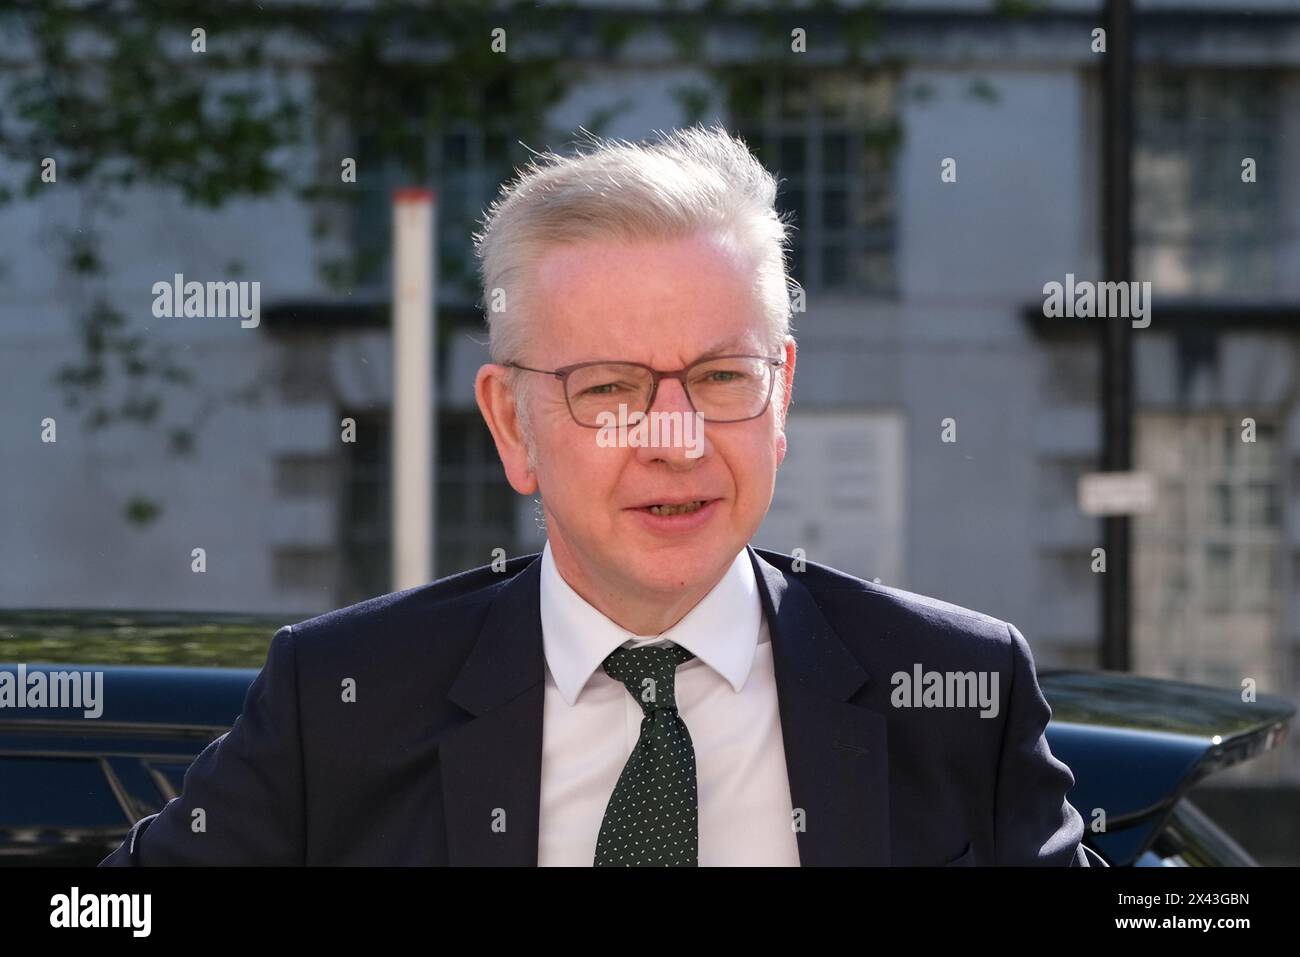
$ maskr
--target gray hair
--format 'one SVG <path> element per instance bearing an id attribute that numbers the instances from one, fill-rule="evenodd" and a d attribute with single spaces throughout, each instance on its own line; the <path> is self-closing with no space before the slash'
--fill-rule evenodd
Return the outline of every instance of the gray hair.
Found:
<path id="1" fill-rule="evenodd" d="M 492 362 L 526 361 L 524 350 L 529 340 L 526 286 L 534 267 L 546 250 L 556 245 L 608 238 L 664 240 L 710 234 L 748 257 L 755 267 L 753 290 L 767 322 L 763 345 L 779 354 L 790 331 L 790 281 L 784 268 L 789 226 L 775 210 L 777 183 L 741 140 L 721 128 L 696 126 L 660 134 L 654 143 L 634 143 L 588 135 L 592 149 L 568 157 L 549 152 L 537 155 L 490 207 L 474 242 L 480 262 Z M 511 369 L 511 380 L 531 465 L 535 465 L 527 391 L 528 374 Z M 780 409 L 784 383 L 779 375 L 774 400 Z"/>

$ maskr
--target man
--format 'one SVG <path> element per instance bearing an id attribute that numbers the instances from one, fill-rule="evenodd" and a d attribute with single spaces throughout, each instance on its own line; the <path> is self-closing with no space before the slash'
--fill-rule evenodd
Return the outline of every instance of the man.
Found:
<path id="1" fill-rule="evenodd" d="M 137 825 L 105 863 L 760 865 L 1086 865 L 1080 816 L 1065 799 L 1074 779 L 1042 737 L 1049 715 L 1024 637 L 1009 623 L 748 545 L 768 509 L 783 456 L 796 357 L 784 263 L 785 225 L 774 211 L 776 183 L 741 143 L 722 131 L 690 128 L 645 145 L 603 141 L 585 154 L 541 157 L 495 203 L 478 238 L 494 361 L 478 370 L 476 397 L 513 489 L 541 497 L 548 540 L 543 552 L 460 574 L 280 629 L 234 727 L 195 760 L 179 797 Z"/>

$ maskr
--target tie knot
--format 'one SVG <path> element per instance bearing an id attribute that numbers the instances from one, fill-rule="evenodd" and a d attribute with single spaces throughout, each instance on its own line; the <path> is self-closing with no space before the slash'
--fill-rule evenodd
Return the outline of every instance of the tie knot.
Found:
<path id="1" fill-rule="evenodd" d="M 671 644 L 667 646 L 651 646 L 617 649 L 604 660 L 603 668 L 609 676 L 623 683 L 648 717 L 656 710 L 676 709 L 675 694 L 675 674 L 677 666 L 694 657 L 693 653 L 679 646 Z"/>

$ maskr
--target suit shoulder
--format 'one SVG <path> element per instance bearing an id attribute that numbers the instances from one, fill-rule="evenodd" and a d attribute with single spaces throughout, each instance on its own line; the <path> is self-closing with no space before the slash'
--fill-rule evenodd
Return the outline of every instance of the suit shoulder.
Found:
<path id="1" fill-rule="evenodd" d="M 950 602 L 863 579 L 831 567 L 803 559 L 801 571 L 793 571 L 794 556 L 757 548 L 760 556 L 791 578 L 800 582 L 807 588 L 819 605 L 886 617 L 913 628 L 928 627 L 950 632 L 955 630 L 1006 642 L 1011 640 L 1007 621 Z"/>
<path id="2" fill-rule="evenodd" d="M 496 570 L 490 563 L 421 585 L 377 596 L 294 623 L 289 628 L 297 639 L 317 644 L 339 636 L 352 640 L 363 634 L 367 641 L 417 630 L 423 634 L 464 631 L 467 624 L 479 621 L 501 589 L 539 557 L 539 552 L 507 560 L 504 569 Z"/>

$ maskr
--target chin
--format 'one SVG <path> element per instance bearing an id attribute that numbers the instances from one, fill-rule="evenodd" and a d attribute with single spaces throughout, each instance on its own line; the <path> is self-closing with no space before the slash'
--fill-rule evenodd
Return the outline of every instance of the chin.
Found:
<path id="1" fill-rule="evenodd" d="M 678 566 L 670 568 L 659 568 L 652 571 L 640 571 L 634 574 L 635 579 L 643 589 L 650 592 L 677 593 L 688 587 L 704 575 L 695 568 L 687 569 Z"/>
<path id="2" fill-rule="evenodd" d="M 694 583 L 708 578 L 717 573 L 719 566 L 726 566 L 735 556 L 729 548 L 725 555 L 711 542 L 707 547 L 684 545 L 675 547 L 664 547 L 646 555 L 630 570 L 630 574 L 644 587 L 651 590 L 678 591 Z"/>

